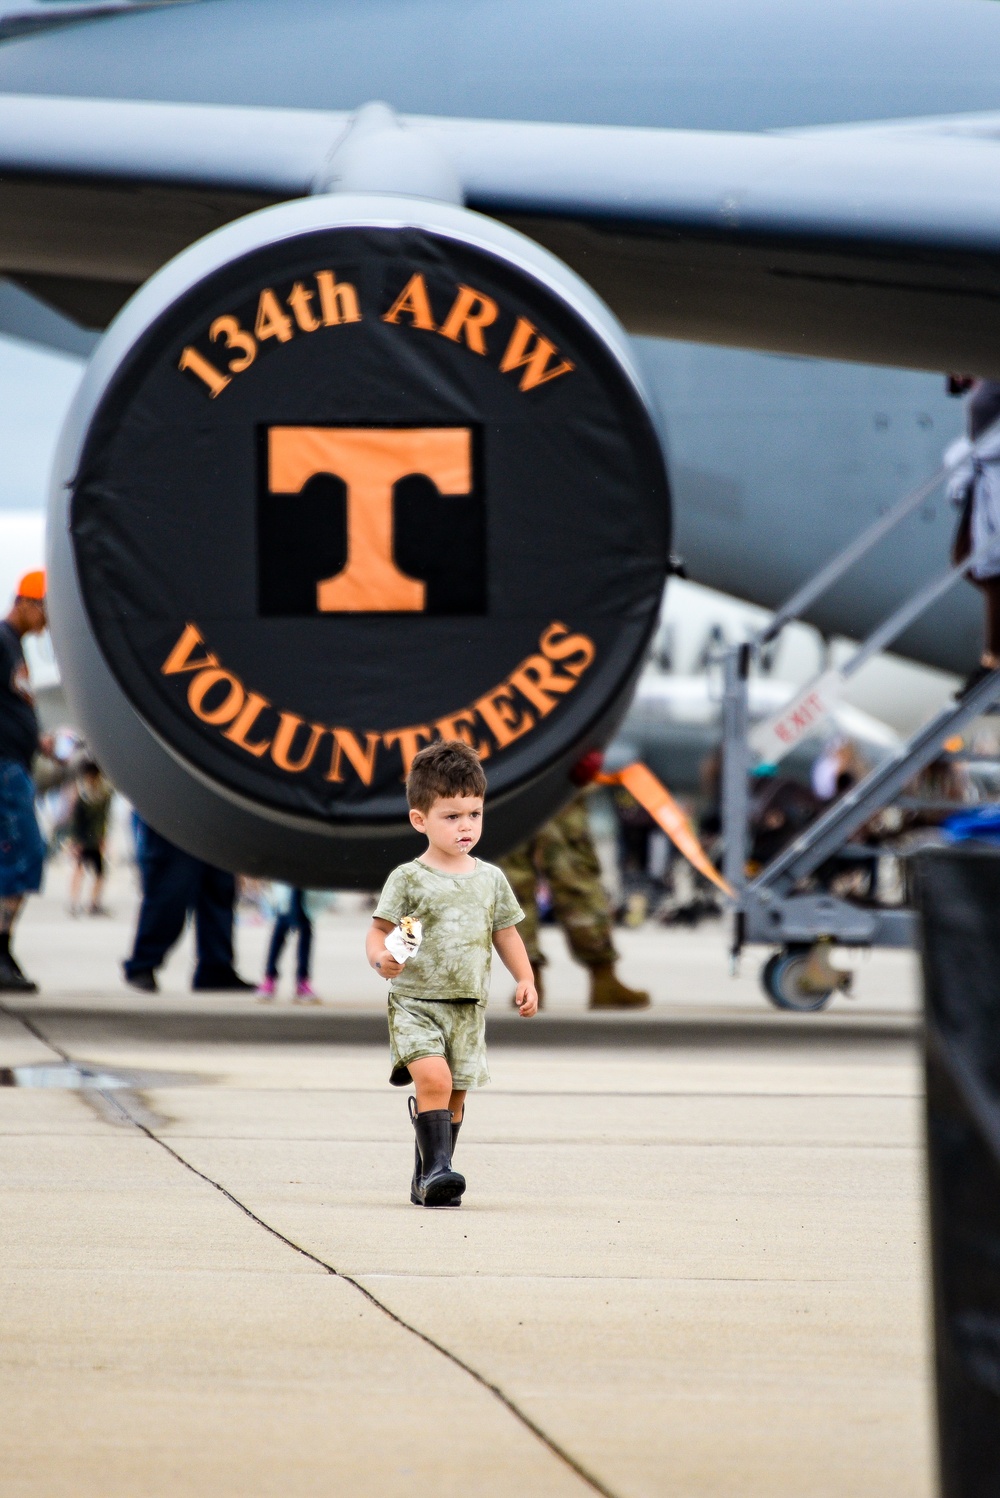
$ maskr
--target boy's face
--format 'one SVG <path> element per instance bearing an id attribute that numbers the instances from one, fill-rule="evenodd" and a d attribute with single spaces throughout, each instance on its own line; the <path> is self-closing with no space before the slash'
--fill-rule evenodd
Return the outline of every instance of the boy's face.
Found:
<path id="1" fill-rule="evenodd" d="M 426 836 L 431 846 L 446 855 L 456 856 L 469 853 L 478 842 L 482 832 L 483 800 L 482 796 L 466 795 L 437 799 L 426 812 L 414 808 L 410 810 L 410 820 L 415 829 Z"/>

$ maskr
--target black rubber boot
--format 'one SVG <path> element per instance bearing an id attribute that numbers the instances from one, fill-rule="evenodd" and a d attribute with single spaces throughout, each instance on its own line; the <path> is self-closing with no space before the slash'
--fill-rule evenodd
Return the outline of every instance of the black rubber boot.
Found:
<path id="1" fill-rule="evenodd" d="M 410 1111 L 415 1130 L 417 1147 L 414 1174 L 411 1184 L 411 1202 L 428 1207 L 459 1206 L 466 1186 L 465 1178 L 451 1168 L 452 1139 L 457 1132 L 448 1109 L 430 1110 L 421 1113 L 415 1112 L 415 1102 L 410 1099 Z"/>
<path id="2" fill-rule="evenodd" d="M 422 1174 L 422 1164 L 419 1146 L 415 1134 L 415 1140 L 414 1144 L 415 1156 L 413 1176 L 411 1181 L 410 1200 L 413 1205 L 423 1205 L 419 1192 Z M 407 1100 L 410 1119 L 415 1128 L 415 1121 L 417 1112 L 415 1098 L 411 1095 Z"/>
<path id="3" fill-rule="evenodd" d="M 419 1147 L 415 1138 L 415 1159 L 413 1176 L 411 1182 L 410 1200 L 413 1205 L 424 1205 L 423 1201 L 419 1193 L 422 1174 L 422 1164 Z M 462 1124 L 461 1119 L 457 1124 L 452 1120 L 451 1129 L 451 1152 L 454 1157 L 458 1137 Z M 416 1119 L 416 1106 L 415 1099 L 411 1096 L 408 1100 L 408 1104 L 411 1122 Z M 457 1206 L 461 1204 L 461 1197 L 458 1193 L 451 1201 L 437 1205 Z"/>

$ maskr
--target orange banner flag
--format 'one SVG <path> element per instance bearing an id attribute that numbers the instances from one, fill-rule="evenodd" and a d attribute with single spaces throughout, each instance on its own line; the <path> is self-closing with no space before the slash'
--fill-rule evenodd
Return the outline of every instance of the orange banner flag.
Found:
<path id="1" fill-rule="evenodd" d="M 635 762 L 616 772 L 599 774 L 596 778 L 598 783 L 622 785 L 653 818 L 693 867 L 731 898 L 735 898 L 735 892 L 713 865 L 705 853 L 688 818 L 671 794 L 658 778 L 643 763 Z"/>

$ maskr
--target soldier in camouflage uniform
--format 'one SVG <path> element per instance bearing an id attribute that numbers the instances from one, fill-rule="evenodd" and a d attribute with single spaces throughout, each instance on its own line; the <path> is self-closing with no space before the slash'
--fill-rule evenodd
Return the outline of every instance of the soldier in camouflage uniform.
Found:
<path id="1" fill-rule="evenodd" d="M 590 1009 L 646 1007 L 650 1001 L 649 993 L 630 989 L 620 982 L 613 970 L 618 958 L 613 942 L 609 902 L 600 878 L 600 867 L 590 831 L 585 792 L 580 791 L 566 807 L 540 829 L 536 836 L 499 862 L 526 917 L 519 928 L 535 974 L 540 1004 L 543 996 L 543 969 L 546 960 L 540 948 L 536 884 L 540 876 L 549 884 L 556 919 L 564 931 L 574 958 L 591 971 Z"/>

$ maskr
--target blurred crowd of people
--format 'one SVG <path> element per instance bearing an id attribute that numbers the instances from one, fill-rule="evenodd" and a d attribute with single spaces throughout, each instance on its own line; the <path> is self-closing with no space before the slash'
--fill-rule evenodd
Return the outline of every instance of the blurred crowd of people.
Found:
<path id="1" fill-rule="evenodd" d="M 723 914 L 719 892 L 681 857 L 650 814 L 621 785 L 586 786 L 530 840 L 500 861 L 526 916 L 522 932 L 544 1004 L 546 958 L 539 932 L 545 922 L 561 927 L 571 954 L 589 974 L 589 1008 L 632 1009 L 649 1005 L 649 994 L 626 986 L 618 977 L 614 925 L 691 925 Z M 71 916 L 104 917 L 108 841 L 115 791 L 84 743 L 71 731 L 41 735 L 21 643 L 25 635 L 46 628 L 44 572 L 22 577 L 13 607 L 0 626 L 0 992 L 34 992 L 37 986 L 22 970 L 12 950 L 15 926 L 26 899 L 40 888 L 46 854 L 64 849 L 72 864 L 67 899 Z M 293 1002 L 320 1003 L 310 975 L 315 917 L 334 896 L 284 885 L 244 881 L 246 897 L 274 926 L 260 983 L 242 977 L 234 964 L 233 931 L 239 884 L 234 876 L 180 849 L 133 813 L 130 824 L 141 899 L 133 948 L 123 964 L 124 980 L 139 992 L 156 993 L 158 971 L 191 919 L 197 952 L 191 987 L 197 991 L 254 991 L 264 1003 L 279 996 L 279 968 L 289 937 L 294 937 Z M 913 841 L 938 827 L 957 808 L 997 796 L 997 761 L 968 760 L 968 745 L 953 742 L 890 808 L 877 814 L 813 875 L 813 884 L 848 898 L 894 904 L 902 899 L 900 878 L 885 875 Z M 851 741 L 836 735 L 821 746 L 807 779 L 764 764 L 753 773 L 748 873 L 760 869 L 869 769 Z M 702 763 L 700 791 L 687 808 L 710 859 L 721 866 L 721 751 L 715 751 Z"/>
<path id="2" fill-rule="evenodd" d="M 22 575 L 11 609 L 0 623 L 0 992 L 32 993 L 38 986 L 22 969 L 13 951 L 14 932 L 27 899 L 41 888 L 45 858 L 65 845 L 73 862 L 69 886 L 70 915 L 104 916 L 106 848 L 114 791 L 99 765 L 74 733 L 42 734 L 23 648 L 24 639 L 47 628 L 46 573 L 39 569 Z M 143 992 L 157 991 L 156 973 L 192 915 L 195 924 L 197 959 L 192 988 L 209 991 L 254 990 L 257 986 L 241 977 L 234 966 L 233 931 L 237 884 L 233 875 L 189 855 L 136 816 L 133 821 L 136 860 L 141 882 L 141 902 L 133 950 L 122 966 L 126 983 Z"/>
<path id="3" fill-rule="evenodd" d="M 70 914 L 105 915 L 106 849 L 114 792 L 100 766 L 75 734 L 42 735 L 22 646 L 24 636 L 46 629 L 46 574 L 38 570 L 22 577 L 10 613 L 0 625 L 0 991 L 28 993 L 38 988 L 15 959 L 11 940 L 26 898 L 40 889 L 46 853 L 66 847 L 73 862 L 68 894 Z M 295 1002 L 320 1003 L 310 973 L 314 915 L 327 895 L 285 886 L 271 886 L 266 895 L 275 919 L 261 984 L 244 979 L 235 967 L 233 939 L 237 878 L 175 846 L 163 834 L 133 814 L 134 855 L 141 882 L 141 899 L 133 949 L 122 965 L 126 984 L 147 995 L 158 991 L 157 974 L 191 918 L 197 955 L 191 984 L 194 991 L 255 991 L 263 1002 L 276 998 L 281 956 L 290 933 L 296 933 Z M 649 994 L 621 983 L 612 933 L 614 911 L 603 882 L 583 791 L 528 843 L 505 859 L 508 874 L 526 912 L 525 939 L 543 991 L 544 954 L 539 943 L 539 922 L 550 910 L 566 932 L 572 955 L 590 971 L 590 1008 L 634 1008 L 649 1005 Z"/>

